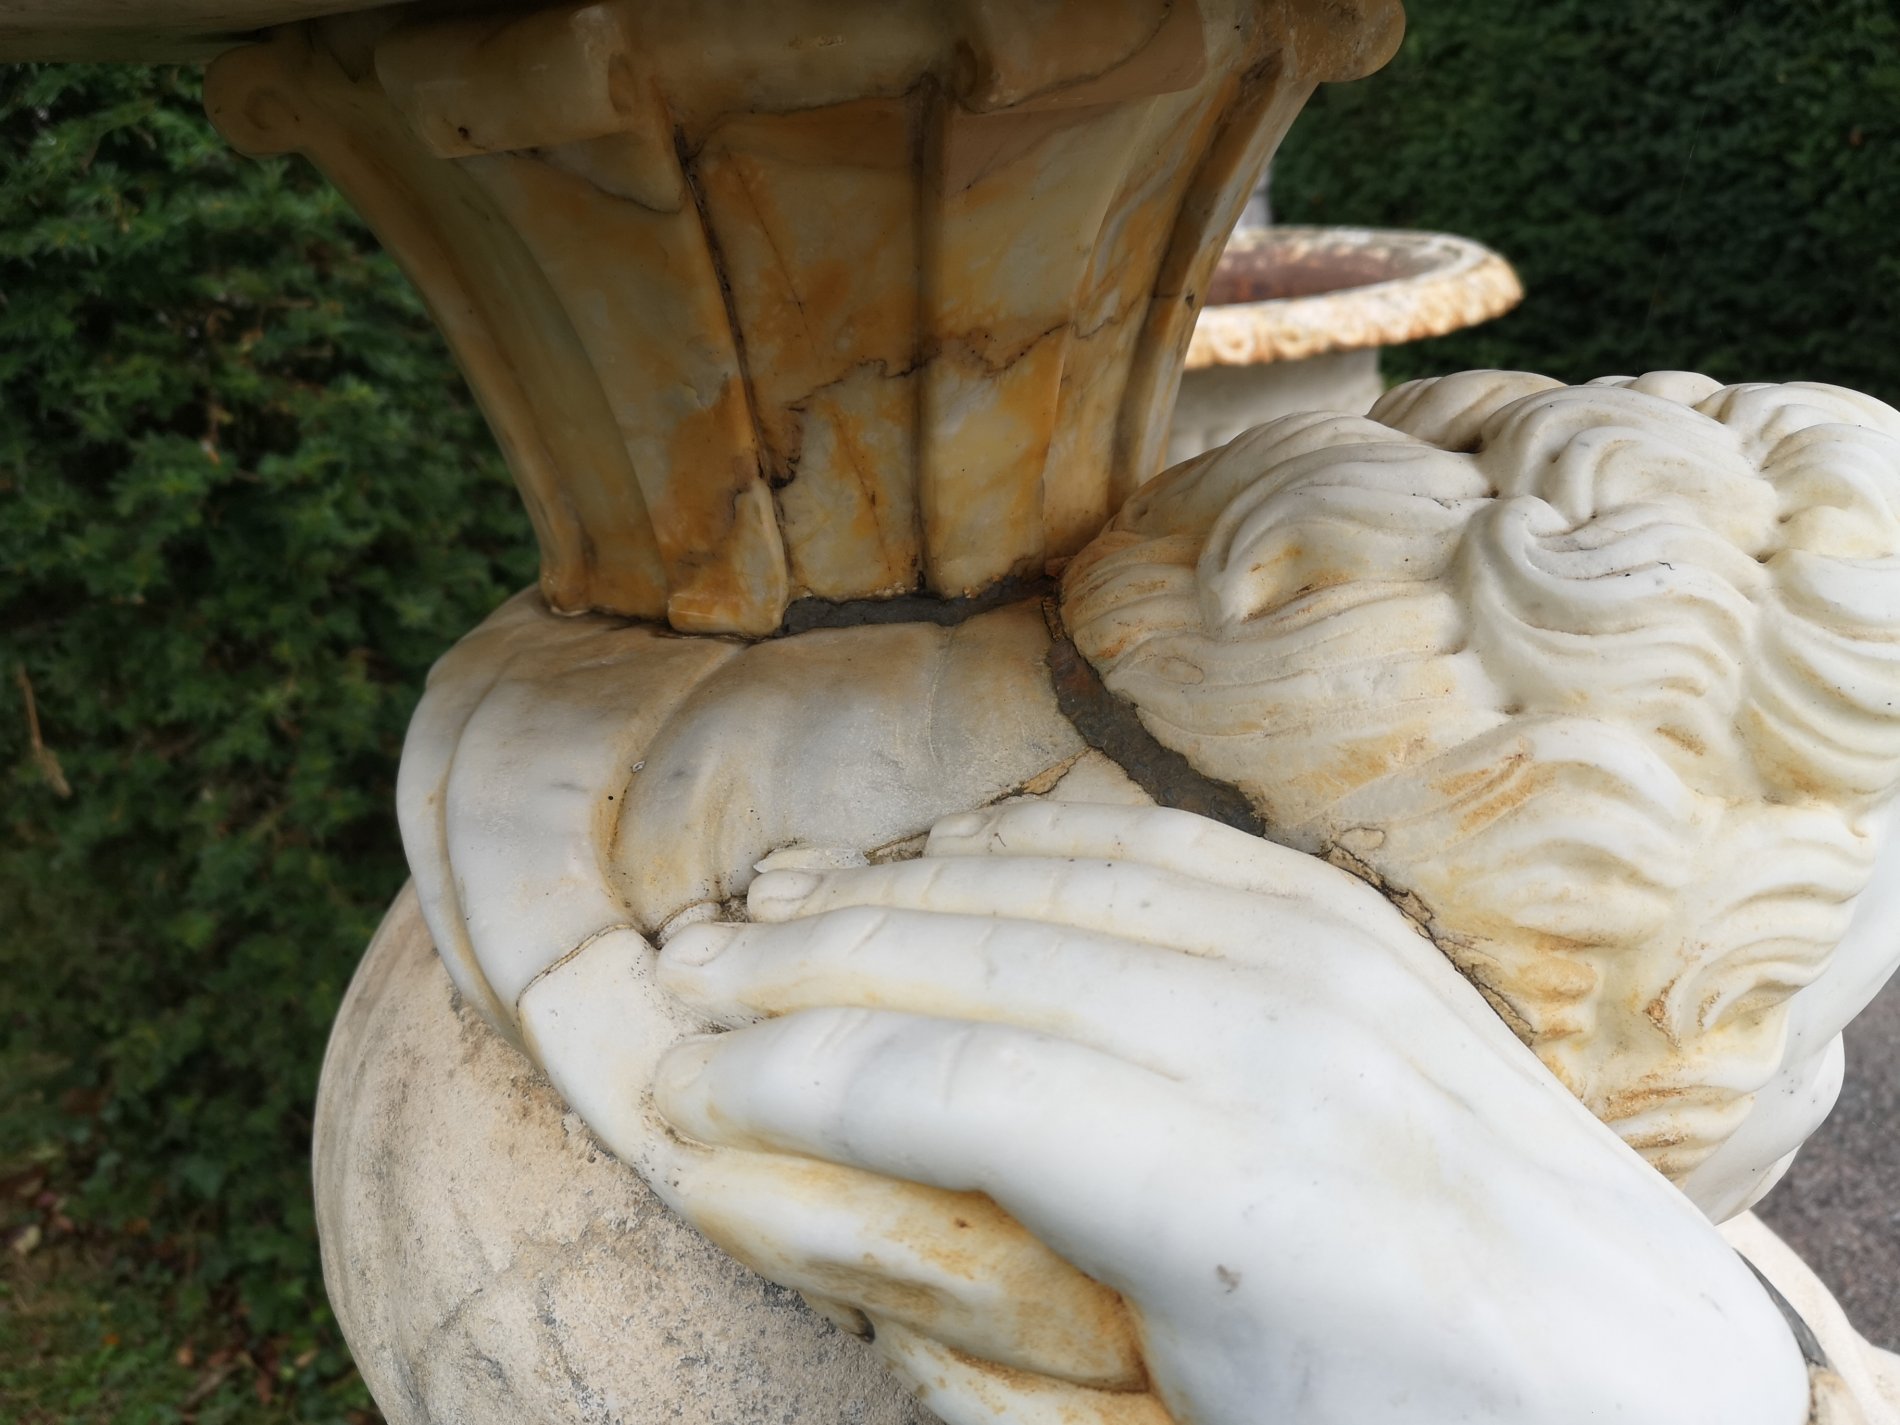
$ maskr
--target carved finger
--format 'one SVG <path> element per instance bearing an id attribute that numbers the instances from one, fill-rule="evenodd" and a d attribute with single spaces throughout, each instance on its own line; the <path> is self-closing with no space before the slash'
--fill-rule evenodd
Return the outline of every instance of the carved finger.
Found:
<path id="1" fill-rule="evenodd" d="M 949 1425 L 1173 1425 L 1173 1418 L 1145 1385 L 1128 1389 L 1101 1389 L 1027 1373 L 947 1349 L 943 1343 L 895 1322 L 874 1318 L 877 1348 L 899 1377 L 909 1384 L 921 1402 Z"/>
<path id="2" fill-rule="evenodd" d="M 1239 980 L 1252 971 L 1231 961 L 1199 959 L 1111 935 L 1034 921 L 857 906 L 779 925 L 705 924 L 680 932 L 660 955 L 659 983 L 683 1003 L 712 1021 L 736 1027 L 767 1017 L 830 1007 L 862 1007 L 1009 1025 L 1072 1040 L 1166 1074 L 1181 1075 L 1200 1059 L 1216 1028 L 1208 1022 L 1205 1008 L 1250 992 Z M 1311 959 L 1315 942 L 1308 936 L 1302 958 Z"/>
<path id="3" fill-rule="evenodd" d="M 820 871 L 769 871 L 755 878 L 748 894 L 748 912 L 754 922 L 779 922 L 857 905 L 1048 923 L 1207 957 L 1238 955 L 1269 960 L 1277 953 L 1309 954 L 1315 935 L 1336 938 L 1355 924 L 1332 914 L 1305 891 L 1240 891 L 1138 861 L 1012 855 L 1006 858 L 965 856 L 935 857 L 857 868 Z M 1303 857 L 1308 873 L 1320 863 Z"/>
<path id="4" fill-rule="evenodd" d="M 646 940 L 631 929 L 619 929 L 596 938 L 531 983 L 516 1006 L 526 1049 L 568 1104 L 615 1155 L 636 1169 L 648 1183 L 658 1183 L 678 1156 L 678 1143 L 653 1109 L 646 1089 L 665 1048 L 709 1027 L 704 1020 L 663 993 L 654 982 L 658 957 Z"/>
<path id="5" fill-rule="evenodd" d="M 804 1157 L 715 1149 L 701 1151 L 688 1171 L 668 1183 L 667 1199 L 705 1235 L 737 1259 L 772 1281 L 934 1339 L 944 1347 L 1016 1370 L 1116 1391 L 1141 1383 L 1144 1373 L 1131 1322 L 1119 1297 L 1064 1262 L 986 1196 L 926 1187 Z"/>
<path id="6" fill-rule="evenodd" d="M 1253 895 L 1297 898 L 1379 934 L 1387 933 L 1399 915 L 1375 889 L 1351 874 L 1310 855 L 1188 812 L 1166 808 L 1044 801 L 1022 801 L 944 818 L 933 827 L 927 843 L 926 858 L 1077 858 L 1136 863 Z"/>
<path id="7" fill-rule="evenodd" d="M 1175 1081 L 1095 1049 L 1009 1026 L 951 1021 L 893 1012 L 829 1009 L 804 1011 L 711 1039 L 692 1041 L 668 1053 L 655 1080 L 655 1106 L 682 1131 L 706 1143 L 800 1154 L 955 1191 L 983 1191 L 1084 1272 L 1115 1285 L 1104 1254 L 1153 1237 L 1153 1213 L 1139 1182 L 1131 1179 L 1123 1145 L 1132 1135 L 1143 1143 L 1143 1162 L 1178 1163 L 1224 1139 L 1231 1126 L 1197 1103 Z"/>
<path id="8" fill-rule="evenodd" d="M 703 1021 L 650 985 L 654 954 L 639 936 L 625 932 L 599 940 L 535 983 L 521 1001 L 530 1045 L 562 1093 L 617 1156 L 635 1166 L 669 1206 L 736 1257 L 777 1282 L 816 1295 L 877 1308 L 962 1350 L 1045 1374 L 1109 1385 L 1127 1380 L 1140 1369 L 1115 1296 L 1069 1267 L 987 1199 L 945 1193 L 811 1160 L 705 1149 L 669 1131 L 646 1091 L 665 1046 L 701 1029 Z"/>

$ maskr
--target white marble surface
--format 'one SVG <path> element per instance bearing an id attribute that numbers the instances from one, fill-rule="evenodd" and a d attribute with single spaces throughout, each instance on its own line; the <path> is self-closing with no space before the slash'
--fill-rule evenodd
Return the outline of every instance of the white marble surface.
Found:
<path id="1" fill-rule="evenodd" d="M 1129 1305 L 1154 1393 L 1175 1419 L 1224 1425 L 1275 1419 L 1315 1422 L 1656 1420 L 1791 1423 L 1806 1413 L 1808 1378 L 1782 1318 L 1704 1217 L 1560 1087 L 1432 945 L 1369 885 L 1312 858 L 1187 813 L 1035 802 L 940 822 L 922 859 L 879 867 L 763 874 L 750 888 L 751 925 L 694 925 L 661 954 L 660 983 L 734 1031 L 677 1048 L 660 1066 L 658 1105 L 698 1142 L 833 1161 L 952 1190 L 982 1192 Z M 796 1223 L 807 1209 L 787 1199 L 773 1215 Z"/>
<path id="2" fill-rule="evenodd" d="M 1810 385 L 1730 387 L 1680 372 L 1569 389 L 1530 374 L 1469 373 L 1394 389 L 1363 420 L 1311 414 L 1266 425 L 1148 487 L 1065 574 L 1065 613 L 1078 644 L 1161 740 L 1252 797 L 1275 837 L 1354 867 L 1412 898 L 1440 945 L 1567 1086 L 1717 1218 L 1741 1210 L 1818 1121 L 1839 1085 L 1838 1033 L 1894 968 L 1893 875 L 1880 869 L 1900 747 L 1900 414 L 1855 392 Z"/>
<path id="3" fill-rule="evenodd" d="M 1722 389 L 1690 376 L 1569 390 L 1535 377 L 1483 372 L 1394 392 L 1375 417 L 1290 417 L 1156 483 L 1067 569 L 1065 615 L 1078 644 L 1161 740 L 1250 795 L 1283 846 L 1153 806 L 1056 710 L 1035 600 L 957 624 L 841 628 L 745 646 L 511 603 L 442 661 L 414 721 L 400 807 L 423 912 L 466 1001 L 524 1047 L 594 1134 L 710 1239 L 857 1332 L 952 1425 L 981 1421 L 1252 1422 L 1264 1403 L 1300 1421 L 1657 1419 L 1794 1425 L 1810 1386 L 1785 1325 L 1708 1223 L 1739 1210 L 1826 1109 L 1833 1037 L 1900 957 L 1895 878 L 1878 875 L 1900 741 L 1893 723 L 1898 416 L 1824 387 Z"/>
<path id="4" fill-rule="evenodd" d="M 318 1108 L 318 1190 L 329 1290 L 371 1384 L 395 1425 L 532 1420 L 553 1425 L 686 1420 L 909 1425 L 926 1419 L 876 1366 L 874 1354 L 732 1262 L 665 1210 L 630 1169 L 606 1152 L 540 1076 L 453 991 L 409 894 L 404 893 L 367 955 L 338 1021 Z M 1900 1408 L 1897 1363 L 1867 1352 L 1809 1273 L 1749 1217 L 1726 1231 L 1802 1310 L 1859 1398 Z"/>

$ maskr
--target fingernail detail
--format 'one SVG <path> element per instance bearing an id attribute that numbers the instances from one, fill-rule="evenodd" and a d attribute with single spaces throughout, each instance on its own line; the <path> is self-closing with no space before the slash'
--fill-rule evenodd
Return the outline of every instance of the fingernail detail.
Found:
<path id="1" fill-rule="evenodd" d="M 810 871 L 794 870 L 774 870 L 759 876 L 749 888 L 747 898 L 748 911 L 756 918 L 769 909 L 785 910 L 801 904 L 811 898 L 823 884 L 823 877 Z"/>
<path id="2" fill-rule="evenodd" d="M 862 851 L 845 847 L 796 845 L 776 850 L 757 863 L 754 869 L 761 874 L 776 871 L 849 869 L 869 865 L 868 859 Z"/>
<path id="3" fill-rule="evenodd" d="M 959 839 L 975 836 L 981 832 L 989 820 L 983 813 L 967 812 L 952 815 L 941 819 L 933 825 L 931 836 Z"/>
<path id="4" fill-rule="evenodd" d="M 704 922 L 683 927 L 667 941 L 662 952 L 663 961 L 671 966 L 695 968 L 707 965 L 727 948 L 740 927 L 723 923 Z"/>
<path id="5" fill-rule="evenodd" d="M 686 907 L 673 916 L 662 925 L 657 935 L 658 944 L 663 948 L 667 946 L 682 932 L 692 926 L 717 920 L 721 907 L 715 901 L 702 901 Z"/>
<path id="6" fill-rule="evenodd" d="M 716 1040 L 712 1038 L 685 1040 L 666 1053 L 656 1067 L 653 1085 L 655 1102 L 661 1113 L 691 1130 L 691 1118 L 691 1092 L 702 1076 L 716 1048 Z"/>

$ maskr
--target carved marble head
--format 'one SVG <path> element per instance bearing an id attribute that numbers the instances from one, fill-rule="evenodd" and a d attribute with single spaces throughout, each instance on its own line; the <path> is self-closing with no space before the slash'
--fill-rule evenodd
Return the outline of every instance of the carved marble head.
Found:
<path id="1" fill-rule="evenodd" d="M 1250 796 L 1275 836 L 1383 882 L 1559 1077 L 1632 1145 L 1718 1217 L 1756 1198 L 1834 1100 L 1841 1066 L 1838 1034 L 1900 960 L 1900 856 L 1888 848 L 1889 803 L 1900 774 L 1900 412 L 1846 390 L 1816 385 L 1732 386 L 1678 372 L 1571 387 L 1519 373 L 1470 373 L 1396 388 L 1365 418 L 1304 414 L 1261 427 L 1147 486 L 1064 575 L 1065 615 L 1078 646 L 1159 738 Z"/>

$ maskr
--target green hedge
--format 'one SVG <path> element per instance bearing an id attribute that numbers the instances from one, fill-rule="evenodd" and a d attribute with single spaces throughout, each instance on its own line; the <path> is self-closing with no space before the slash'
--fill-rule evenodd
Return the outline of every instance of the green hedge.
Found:
<path id="1" fill-rule="evenodd" d="M 112 1244 L 122 1292 L 152 1296 L 173 1333 L 162 1356 L 224 1319 L 307 1395 L 302 1418 L 323 1418 L 321 1383 L 347 1372 L 321 1301 L 308 1184 L 309 1107 L 328 1024 L 360 949 L 404 874 L 392 814 L 393 763 L 430 660 L 532 572 L 530 537 L 497 457 L 417 300 L 337 196 L 300 162 L 253 163 L 229 153 L 202 118 L 196 73 L 104 68 L 0 69 L 0 634 L 8 712 L 0 718 L 6 833 L 0 848 L 0 980 L 8 989 L 0 1067 L 0 1161 L 26 1190 L 42 1175 L 55 1202 L 7 1200 L 15 1225 Z M 31 748 L 23 692 L 30 685 L 44 751 Z M 234 1398 L 256 1408 L 248 1369 Z M 200 1375 L 180 1368 L 181 1400 Z"/>
<path id="2" fill-rule="evenodd" d="M 1392 352 L 1387 369 L 1396 376 L 1481 366 L 1526 367 L 1571 380 L 1658 367 L 1699 369 L 1724 380 L 1828 379 L 1900 403 L 1900 9 L 1889 0 L 1566 0 L 1413 0 L 1410 32 L 1396 61 L 1366 82 L 1324 89 L 1297 123 L 1276 167 L 1273 197 L 1281 221 L 1434 228 L 1469 234 L 1494 246 L 1517 263 L 1529 295 L 1517 313 L 1467 334 Z"/>

